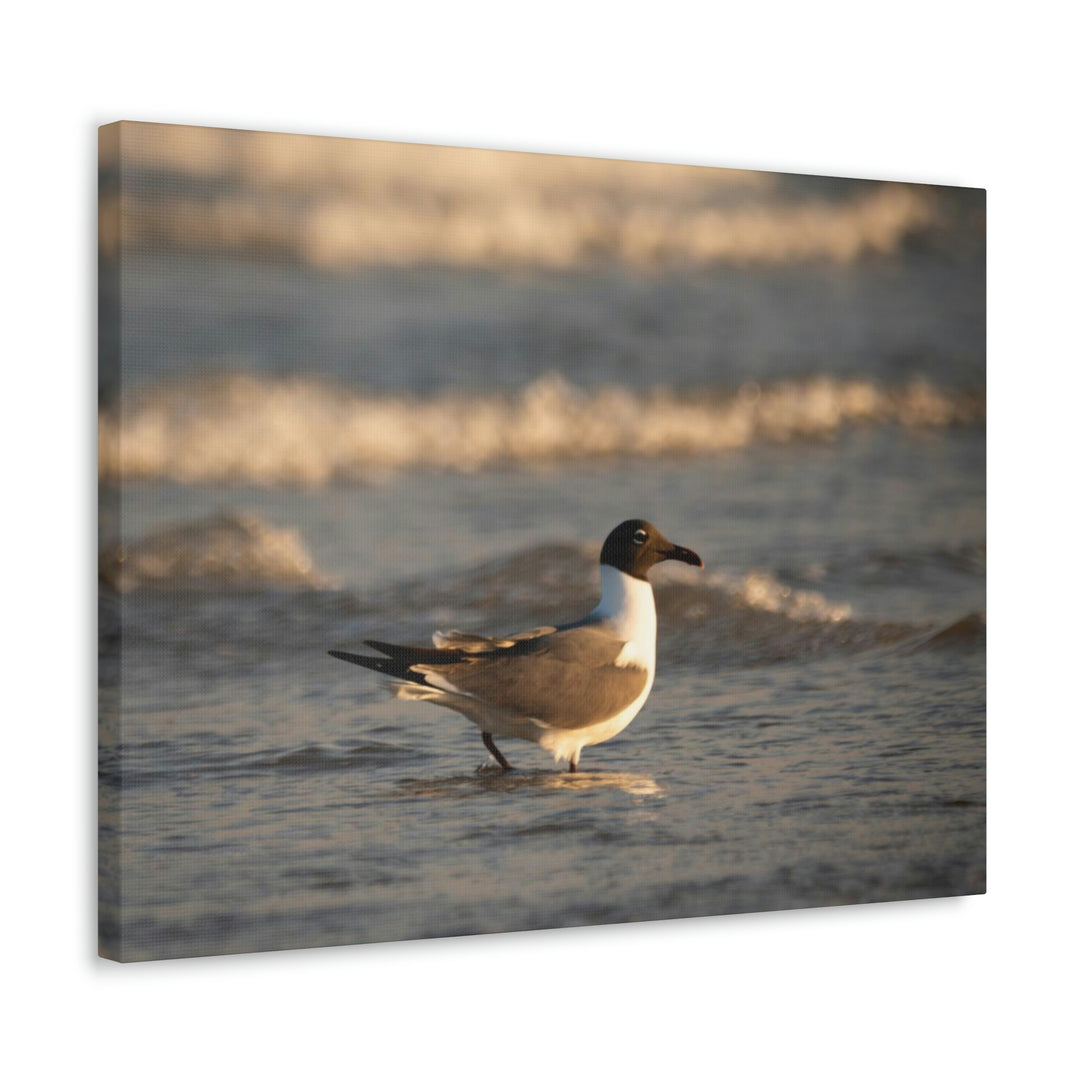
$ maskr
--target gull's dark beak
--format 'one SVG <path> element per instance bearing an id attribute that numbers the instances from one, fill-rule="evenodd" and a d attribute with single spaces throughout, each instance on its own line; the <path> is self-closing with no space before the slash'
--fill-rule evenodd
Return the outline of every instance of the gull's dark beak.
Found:
<path id="1" fill-rule="evenodd" d="M 684 562 L 692 566 L 703 568 L 704 564 L 700 557 L 694 552 L 688 548 L 673 544 L 671 548 L 663 553 L 664 560 L 675 560 Z"/>

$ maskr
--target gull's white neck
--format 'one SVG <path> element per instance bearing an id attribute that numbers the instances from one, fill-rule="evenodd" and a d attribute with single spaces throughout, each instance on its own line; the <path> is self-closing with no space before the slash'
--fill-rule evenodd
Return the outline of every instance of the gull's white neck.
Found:
<path id="1" fill-rule="evenodd" d="M 632 645 L 636 660 L 651 669 L 654 663 L 657 623 L 654 593 L 649 582 L 631 576 L 607 564 L 600 564 L 602 595 L 599 603 L 592 613 L 592 618 L 603 619 L 624 640 Z"/>

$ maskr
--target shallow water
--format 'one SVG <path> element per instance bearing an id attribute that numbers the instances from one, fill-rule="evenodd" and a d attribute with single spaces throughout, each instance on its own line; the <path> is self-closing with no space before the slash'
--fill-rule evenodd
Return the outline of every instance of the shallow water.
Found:
<path id="1" fill-rule="evenodd" d="M 139 717 L 148 737 L 125 747 L 122 934 L 124 958 L 295 947 L 980 892 L 984 887 L 983 709 L 977 648 L 889 655 L 878 649 L 851 657 L 728 672 L 719 680 L 667 663 L 648 709 L 619 740 L 587 751 L 581 774 L 557 773 L 534 746 L 503 745 L 521 772 L 493 771 L 474 731 L 434 710 L 406 717 L 395 704 L 352 705 L 353 689 L 330 677 L 322 689 L 299 695 L 313 723 L 302 736 L 280 705 L 267 717 L 270 694 L 238 712 L 221 700 Z"/>

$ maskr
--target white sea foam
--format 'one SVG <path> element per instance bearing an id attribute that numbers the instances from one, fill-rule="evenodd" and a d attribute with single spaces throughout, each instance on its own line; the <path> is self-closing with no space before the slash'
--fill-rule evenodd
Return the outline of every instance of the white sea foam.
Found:
<path id="1" fill-rule="evenodd" d="M 122 593 L 145 585 L 178 586 L 205 583 L 240 587 L 290 585 L 317 587 L 328 583 L 314 569 L 311 556 L 297 530 L 275 527 L 253 515 L 225 513 L 213 517 L 169 528 L 128 545 L 113 544 L 106 547 L 99 555 L 99 572 L 101 579 Z"/>
<path id="2" fill-rule="evenodd" d="M 126 124 L 122 147 L 127 168 L 122 231 L 118 190 L 102 196 L 101 245 L 106 253 L 147 248 L 199 253 L 234 252 L 290 258 L 331 270 L 373 265 L 529 266 L 564 267 L 610 262 L 646 268 L 668 265 L 780 264 L 811 260 L 847 263 L 867 255 L 897 252 L 908 239 L 942 225 L 941 196 L 928 186 L 832 181 L 830 198 L 819 193 L 821 181 L 762 172 L 148 124 Z"/>
<path id="3" fill-rule="evenodd" d="M 831 602 L 819 592 L 792 588 L 767 571 L 755 570 L 742 575 L 725 574 L 720 572 L 709 574 L 709 584 L 720 587 L 746 605 L 757 610 L 783 615 L 797 622 L 842 622 L 852 618 L 851 605 Z"/>
<path id="4" fill-rule="evenodd" d="M 637 393 L 614 385 L 586 391 L 550 375 L 516 393 L 469 397 L 455 393 L 432 397 L 356 395 L 318 382 L 237 377 L 154 391 L 121 414 L 103 412 L 99 418 L 99 472 L 101 479 L 164 478 L 189 483 L 216 482 L 317 485 L 333 481 L 368 479 L 390 471 L 414 467 L 468 471 L 507 464 L 532 464 L 623 455 L 644 457 L 717 455 L 758 442 L 785 443 L 802 439 L 827 439 L 853 424 L 896 423 L 909 427 L 935 427 L 981 421 L 986 410 L 981 395 L 946 392 L 923 381 L 887 388 L 868 381 L 827 378 L 744 385 L 736 394 L 678 394 L 665 387 Z"/>

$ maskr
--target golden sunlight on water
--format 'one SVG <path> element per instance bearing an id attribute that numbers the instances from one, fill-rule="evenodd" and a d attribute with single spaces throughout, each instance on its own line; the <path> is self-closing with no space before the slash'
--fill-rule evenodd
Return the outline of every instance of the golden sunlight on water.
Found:
<path id="1" fill-rule="evenodd" d="M 563 268 L 605 260 L 635 267 L 729 263 L 776 263 L 821 259 L 845 264 L 868 253 L 894 253 L 911 236 L 938 224 L 940 206 L 930 187 L 847 181 L 843 199 L 807 184 L 807 179 L 751 171 L 127 122 L 120 137 L 126 184 L 123 205 L 117 190 L 103 184 L 100 243 L 104 253 L 117 254 L 122 229 L 127 251 L 151 247 L 201 254 L 228 252 L 260 257 L 286 257 L 328 270 L 373 265 L 525 266 Z M 108 171 L 114 147 L 105 147 L 102 165 Z"/>

